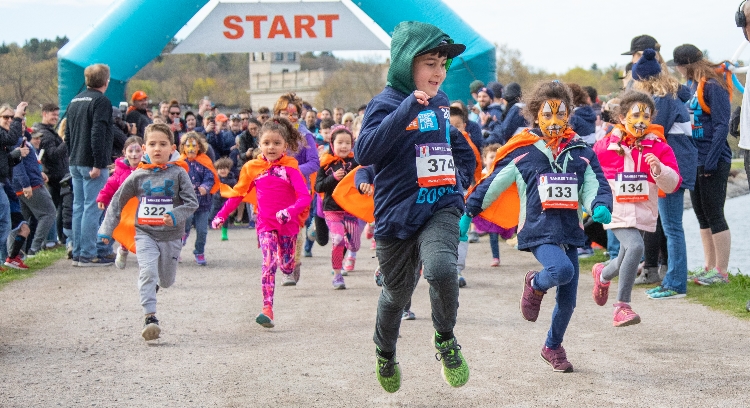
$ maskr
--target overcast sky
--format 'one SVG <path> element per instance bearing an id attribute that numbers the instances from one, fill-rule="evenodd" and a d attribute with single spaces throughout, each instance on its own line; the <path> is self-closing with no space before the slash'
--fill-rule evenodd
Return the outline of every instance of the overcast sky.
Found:
<path id="1" fill-rule="evenodd" d="M 561 1 L 557 0 L 442 0 L 479 33 L 493 43 L 504 44 L 520 51 L 524 62 L 534 67 L 560 73 L 576 66 L 587 68 L 596 63 L 602 68 L 616 63 L 621 66 L 629 62 L 629 57 L 619 55 L 628 50 L 632 36 L 646 33 L 655 37 L 662 45 L 662 54 L 670 60 L 673 48 L 684 43 L 691 43 L 709 52 L 710 58 L 715 61 L 729 59 L 744 39 L 739 29 L 734 26 L 734 15 L 740 1 L 730 0 L 630 0 L 626 1 L 576 0 Z M 98 20 L 115 0 L 0 0 L 0 42 L 15 42 L 21 44 L 31 38 L 51 38 L 66 35 L 73 40 Z M 744 61 L 750 60 L 750 50 L 741 55 Z"/>

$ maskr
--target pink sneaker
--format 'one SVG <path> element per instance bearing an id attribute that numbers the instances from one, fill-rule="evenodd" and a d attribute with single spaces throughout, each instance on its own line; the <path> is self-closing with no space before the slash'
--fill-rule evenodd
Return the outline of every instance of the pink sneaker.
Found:
<path id="1" fill-rule="evenodd" d="M 545 346 L 544 346 L 542 350 L 540 355 L 542 359 L 546 362 L 552 367 L 554 372 L 558 372 L 567 373 L 573 372 L 573 367 L 571 363 L 567 360 L 565 349 L 561 346 L 557 349 L 551 349 Z"/>
<path id="2" fill-rule="evenodd" d="M 493 267 L 498 267 L 500 265 L 500 261 L 499 258 L 493 258 L 491 263 L 490 266 Z"/>
<path id="3" fill-rule="evenodd" d="M 356 258 L 348 257 L 344 260 L 343 267 L 343 269 L 348 272 L 353 271 L 355 266 L 356 260 Z"/>
<path id="4" fill-rule="evenodd" d="M 637 324 L 641 322 L 640 316 L 634 312 L 629 304 L 625 303 L 616 303 L 612 306 L 614 306 L 613 326 L 618 327 L 622 327 Z"/>
<path id="5" fill-rule="evenodd" d="M 374 250 L 376 249 L 376 241 L 373 239 L 372 238 L 371 245 L 371 249 Z"/>
<path id="6" fill-rule="evenodd" d="M 592 294 L 596 304 L 600 306 L 604 306 L 607 302 L 608 298 L 608 290 L 611 282 L 603 283 L 601 281 L 601 273 L 604 267 L 604 263 L 596 263 L 592 269 L 592 273 L 594 281 L 594 285 Z"/>
<path id="7" fill-rule="evenodd" d="M 520 303 L 520 307 L 522 315 L 526 320 L 533 322 L 537 320 L 542 299 L 546 292 L 536 290 L 531 286 L 531 282 L 537 272 L 535 271 L 530 271 L 525 275 L 524 282 L 524 289 Z"/>
<path id="8" fill-rule="evenodd" d="M 370 223 L 367 223 L 365 227 L 365 233 L 366 239 L 372 239 L 374 234 L 374 225 Z"/>

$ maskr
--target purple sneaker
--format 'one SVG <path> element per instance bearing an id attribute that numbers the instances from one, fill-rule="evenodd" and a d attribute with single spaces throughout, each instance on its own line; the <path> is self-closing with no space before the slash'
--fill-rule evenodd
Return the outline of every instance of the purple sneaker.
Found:
<path id="1" fill-rule="evenodd" d="M 571 363 L 567 360 L 566 353 L 563 347 L 561 346 L 557 349 L 551 349 L 545 346 L 544 346 L 542 350 L 540 355 L 542 359 L 546 362 L 552 367 L 554 372 L 558 372 L 567 373 L 573 372 L 573 367 Z"/>
<path id="2" fill-rule="evenodd" d="M 189 236 L 189 232 L 187 232 L 182 235 L 181 243 L 182 241 L 182 243 L 183 248 L 186 244 Z"/>
<path id="3" fill-rule="evenodd" d="M 346 289 L 344 278 L 341 274 L 336 274 L 338 275 L 335 275 L 333 280 L 332 282 L 333 288 L 337 290 L 342 289 Z"/>
<path id="4" fill-rule="evenodd" d="M 520 304 L 520 309 L 523 316 L 527 321 L 535 322 L 538 316 L 542 299 L 546 292 L 535 290 L 531 285 L 532 280 L 537 273 L 536 271 L 530 271 L 525 275 L 524 282 L 524 289 Z"/>
<path id="5" fill-rule="evenodd" d="M 201 266 L 205 266 L 207 263 L 204 254 L 196 254 L 195 256 L 195 260 L 197 264 Z"/>

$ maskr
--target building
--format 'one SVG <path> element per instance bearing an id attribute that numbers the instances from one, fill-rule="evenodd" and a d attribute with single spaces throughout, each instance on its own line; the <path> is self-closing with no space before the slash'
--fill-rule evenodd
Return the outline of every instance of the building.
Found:
<path id="1" fill-rule="evenodd" d="M 324 81 L 330 73 L 323 70 L 300 70 L 300 52 L 255 52 L 250 54 L 249 67 L 249 87 L 248 91 L 251 106 L 255 111 L 262 106 L 272 108 L 279 96 L 287 92 L 294 92 L 303 100 L 311 102 L 315 100 Z"/>

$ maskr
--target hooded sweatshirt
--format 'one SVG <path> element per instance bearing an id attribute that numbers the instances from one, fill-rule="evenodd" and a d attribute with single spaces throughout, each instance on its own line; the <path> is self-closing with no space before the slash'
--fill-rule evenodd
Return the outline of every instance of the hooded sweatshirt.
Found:
<path id="1" fill-rule="evenodd" d="M 375 176 L 374 180 L 375 190 L 374 196 L 376 225 L 374 236 L 383 239 L 408 239 L 437 211 L 446 208 L 455 208 L 458 216 L 464 209 L 462 190 L 470 185 L 476 163 L 474 153 L 464 137 L 449 124 L 449 100 L 444 92 L 438 91 L 437 95 L 429 100 L 429 106 L 420 105 L 413 94 L 416 88 L 412 75 L 412 63 L 415 56 L 421 51 L 433 48 L 450 38 L 438 28 L 428 24 L 416 22 L 403 22 L 394 31 L 391 44 L 391 64 L 386 88 L 369 103 L 366 110 L 360 134 L 354 149 L 356 161 L 363 166 L 372 165 Z M 431 184 L 425 178 L 426 171 L 435 169 L 439 165 L 442 178 L 437 183 Z M 436 159 L 434 164 L 421 166 L 422 172 L 418 173 L 417 162 L 425 161 Z"/>

